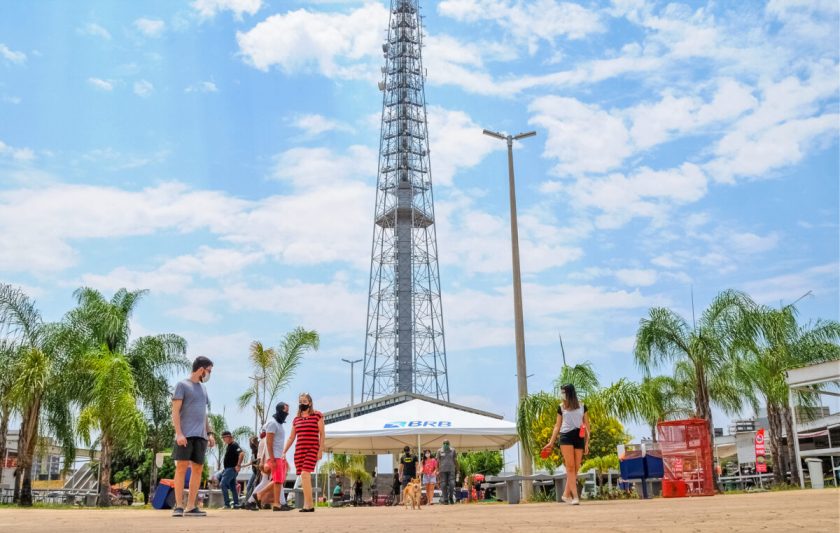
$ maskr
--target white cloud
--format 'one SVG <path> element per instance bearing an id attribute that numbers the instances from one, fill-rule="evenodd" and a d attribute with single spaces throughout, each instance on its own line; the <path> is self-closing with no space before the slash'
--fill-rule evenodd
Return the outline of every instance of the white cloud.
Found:
<path id="1" fill-rule="evenodd" d="M 110 32 L 100 25 L 95 23 L 89 22 L 78 28 L 76 32 L 82 35 L 93 36 L 101 38 L 107 40 L 111 40 L 111 36 Z"/>
<path id="2" fill-rule="evenodd" d="M 627 176 L 617 173 L 599 178 L 581 178 L 568 185 L 557 184 L 569 196 L 571 204 L 586 209 L 593 209 L 597 211 L 596 225 L 601 228 L 617 228 L 636 217 L 655 218 L 665 215 L 670 207 L 694 202 L 706 195 L 708 179 L 698 165 L 684 162 L 680 167 L 666 170 L 654 170 L 644 167 Z"/>
<path id="3" fill-rule="evenodd" d="M 345 123 L 327 118 L 319 114 L 303 114 L 293 118 L 291 122 L 293 126 L 301 130 L 307 138 L 311 138 L 327 132 L 336 131 L 341 131 L 350 132 L 354 131 L 352 127 Z"/>
<path id="4" fill-rule="evenodd" d="M 160 37 L 163 33 L 165 29 L 165 21 L 157 19 L 139 18 L 134 21 L 134 26 L 147 37 Z"/>
<path id="5" fill-rule="evenodd" d="M 437 106 L 428 106 L 428 126 L 430 138 L 430 156 L 433 184 L 448 186 L 453 185 L 453 179 L 459 170 L 475 167 L 491 152 L 504 150 L 505 144 L 482 134 L 482 128 L 472 120 L 470 116 L 461 111 L 447 109 Z"/>
<path id="6" fill-rule="evenodd" d="M 27 58 L 26 53 L 19 51 L 14 51 L 4 44 L 0 42 L 0 57 L 2 57 L 6 60 L 13 63 L 18 64 L 22 64 L 26 62 Z"/>
<path id="7" fill-rule="evenodd" d="M 215 83 L 211 81 L 202 81 L 189 86 L 185 89 L 185 93 L 214 93 L 219 91 Z"/>
<path id="8" fill-rule="evenodd" d="M 537 50 L 539 39 L 553 43 L 557 38 L 580 39 L 590 34 L 602 32 L 606 29 L 601 22 L 599 14 L 574 3 L 552 0 L 518 1 L 504 0 L 446 0 L 438 3 L 438 12 L 442 15 L 461 21 L 473 22 L 481 20 L 494 21 L 520 41 L 527 42 L 532 54 Z"/>
<path id="9" fill-rule="evenodd" d="M 281 14 L 272 15 L 247 32 L 237 32 L 237 40 L 243 59 L 255 68 L 266 71 L 273 66 L 287 73 L 314 71 L 328 77 L 379 79 L 378 70 L 382 60 L 380 47 L 383 41 L 383 30 L 387 28 L 389 11 L 380 3 L 370 3 L 348 13 L 313 12 L 302 9 Z"/>
<path id="10" fill-rule="evenodd" d="M 7 96 L 5 95 L 2 97 L 2 101 L 13 105 L 17 105 L 21 103 L 22 102 L 22 98 L 15 96 Z"/>
<path id="11" fill-rule="evenodd" d="M 618 269 L 614 274 L 617 280 L 626 285 L 634 287 L 644 287 L 652 285 L 657 282 L 657 273 L 655 270 L 647 269 Z"/>
<path id="12" fill-rule="evenodd" d="M 632 153 L 629 133 L 622 119 L 603 110 L 597 106 L 584 104 L 576 99 L 551 95 L 537 98 L 528 106 L 532 116 L 529 122 L 547 130 L 548 136 L 545 146 L 544 156 L 558 159 L 559 163 L 554 169 L 558 175 L 574 175 L 591 172 L 604 172 L 615 168 Z"/>
<path id="13" fill-rule="evenodd" d="M 776 248 L 779 241 L 779 236 L 775 233 L 771 233 L 765 236 L 761 236 L 750 232 L 736 232 L 729 235 L 730 244 L 735 253 L 750 254 L 756 254 L 765 252 Z"/>
<path id="14" fill-rule="evenodd" d="M 232 12 L 237 19 L 241 19 L 243 14 L 253 15 L 262 7 L 262 0 L 194 0 L 191 5 L 199 14 L 202 18 L 213 18 L 216 14 L 227 10 Z"/>
<path id="15" fill-rule="evenodd" d="M 293 184 L 295 188 L 302 190 L 307 189 L 333 187 L 340 182 L 340 178 L 348 179 L 367 178 L 366 181 L 373 182 L 376 171 L 378 157 L 376 152 L 366 146 L 355 145 L 348 148 L 346 155 L 338 155 L 326 148 L 293 148 L 283 152 L 277 156 L 272 177 Z"/>
<path id="16" fill-rule="evenodd" d="M 0 157 L 10 157 L 15 160 L 21 162 L 25 162 L 34 160 L 35 154 L 33 150 L 29 148 L 16 148 L 8 145 L 1 141 L 0 142 Z"/>
<path id="17" fill-rule="evenodd" d="M 90 77 L 87 81 L 93 87 L 100 90 L 109 92 L 113 90 L 114 86 L 114 82 L 111 80 L 105 80 L 100 78 Z"/>
<path id="18" fill-rule="evenodd" d="M 815 297 L 822 299 L 836 297 L 840 288 L 840 263 L 833 262 L 820 265 L 802 268 L 797 272 L 782 274 L 758 280 L 750 281 L 744 284 L 744 289 L 758 302 L 776 307 L 780 301 L 784 303 L 791 303 L 810 290 Z"/>
<path id="19" fill-rule="evenodd" d="M 135 94 L 141 97 L 147 97 L 151 95 L 154 91 L 154 87 L 152 83 L 146 80 L 135 81 L 133 88 Z"/>

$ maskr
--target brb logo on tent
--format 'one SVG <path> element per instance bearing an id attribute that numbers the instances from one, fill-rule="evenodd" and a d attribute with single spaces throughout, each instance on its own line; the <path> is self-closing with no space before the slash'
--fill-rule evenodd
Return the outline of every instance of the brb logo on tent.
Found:
<path id="1" fill-rule="evenodd" d="M 445 427 L 451 427 L 452 425 L 451 421 L 423 421 L 417 420 L 415 421 L 398 421 L 386 423 L 383 428 L 403 428 L 410 427 L 408 428 L 421 427 L 436 427 L 440 428 Z"/>

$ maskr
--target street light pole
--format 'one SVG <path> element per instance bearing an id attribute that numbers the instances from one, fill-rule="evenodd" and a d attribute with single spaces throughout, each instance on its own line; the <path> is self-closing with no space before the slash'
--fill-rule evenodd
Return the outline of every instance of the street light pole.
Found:
<path id="1" fill-rule="evenodd" d="M 362 361 L 362 359 L 350 360 L 342 358 L 343 362 L 350 364 L 351 389 L 350 408 L 350 418 L 353 418 L 354 414 L 354 365 Z"/>
<path id="2" fill-rule="evenodd" d="M 528 393 L 524 335 L 524 324 L 522 300 L 518 229 L 513 156 L 513 141 L 537 135 L 535 131 L 526 132 L 515 135 L 504 135 L 500 133 L 484 129 L 483 134 L 506 141 L 508 153 L 509 188 L 511 229 L 513 281 L 514 295 L 514 309 L 517 367 L 517 376 L 518 396 L 520 402 L 526 398 Z M 532 460 L 529 450 L 520 445 L 521 466 L 523 475 L 528 476 L 532 474 Z M 523 485 L 525 499 L 530 498 L 532 486 L 526 481 Z"/>

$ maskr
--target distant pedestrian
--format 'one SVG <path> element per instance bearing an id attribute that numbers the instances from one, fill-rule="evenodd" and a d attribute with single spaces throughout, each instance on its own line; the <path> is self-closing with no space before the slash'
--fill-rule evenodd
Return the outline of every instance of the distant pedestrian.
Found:
<path id="1" fill-rule="evenodd" d="M 354 491 L 354 504 L 358 505 L 362 503 L 363 497 L 363 484 L 360 478 L 357 478 L 355 482 L 353 487 Z"/>
<path id="2" fill-rule="evenodd" d="M 196 500 L 204 466 L 207 447 L 215 447 L 215 437 L 210 429 L 207 411 L 209 404 L 209 397 L 203 384 L 209 381 L 214 365 L 208 357 L 200 356 L 193 361 L 191 377 L 176 384 L 172 405 L 172 419 L 175 432 L 175 444 L 172 455 L 175 465 L 174 488 L 176 503 L 172 516 L 176 517 L 189 516 L 206 516 L 206 512 L 197 507 Z M 186 512 L 184 508 L 183 496 L 186 472 L 189 467 L 191 472 Z"/>
<path id="3" fill-rule="evenodd" d="M 271 468 L 271 473 L 273 484 L 273 511 L 290 511 L 291 507 L 287 505 L 284 489 L 285 480 L 288 470 L 288 465 L 285 458 L 284 444 L 285 438 L 285 431 L 283 426 L 289 414 L 289 406 L 285 402 L 281 402 L 276 405 L 275 412 L 265 426 L 267 442 L 266 446 L 268 457 L 267 461 Z"/>
<path id="4" fill-rule="evenodd" d="M 400 502 L 401 496 L 401 487 L 402 485 L 399 472 L 399 469 L 394 469 L 394 477 L 392 483 L 392 489 L 393 505 L 398 505 Z"/>
<path id="5" fill-rule="evenodd" d="M 449 440 L 444 440 L 442 446 L 437 455 L 437 472 L 441 487 L 442 494 L 441 503 L 445 505 L 454 504 L 454 491 L 455 479 L 457 472 L 457 453 L 455 449 L 451 447 Z"/>
<path id="6" fill-rule="evenodd" d="M 226 446 L 225 454 L 223 460 L 223 465 L 224 469 L 220 480 L 220 486 L 222 493 L 225 508 L 230 508 L 239 509 L 239 494 L 237 488 L 237 477 L 242 465 L 245 453 L 234 439 L 230 431 L 224 430 L 221 436 Z M 231 501 L 229 493 L 232 493 L 232 501 Z"/>
<path id="7" fill-rule="evenodd" d="M 577 489 L 577 474 L 581 465 L 583 456 L 589 453 L 589 421 L 586 406 L 579 402 L 575 388 L 572 384 L 561 385 L 561 404 L 558 408 L 556 420 L 549 443 L 543 448 L 543 452 L 552 450 L 559 434 L 560 448 L 567 474 L 565 491 L 561 497 L 562 501 L 575 505 L 580 504 Z"/>
<path id="8" fill-rule="evenodd" d="M 412 480 L 417 477 L 417 468 L 418 460 L 417 456 L 412 453 L 410 446 L 405 446 L 403 449 L 403 454 L 400 455 L 398 468 L 400 473 L 401 487 L 401 492 L 405 489 Z"/>
<path id="9" fill-rule="evenodd" d="M 260 432 L 260 439 L 257 451 L 257 461 L 260 472 L 260 481 L 255 487 L 250 497 L 246 503 L 247 510 L 258 511 L 262 506 L 262 501 L 270 499 L 269 494 L 272 487 L 271 469 L 268 463 L 267 441 L 265 427 Z"/>
<path id="10" fill-rule="evenodd" d="M 323 415 L 314 409 L 312 398 L 308 393 L 302 393 L 299 397 L 299 406 L 298 413 L 293 422 L 291 431 L 283 452 L 283 457 L 294 441 L 295 445 L 294 461 L 297 471 L 297 475 L 301 477 L 304 501 L 302 512 L 314 512 L 311 474 L 315 469 L 317 463 L 322 457 L 325 434 Z"/>
<path id="11" fill-rule="evenodd" d="M 437 461 L 429 449 L 424 451 L 422 461 L 422 483 L 426 489 L 426 499 L 427 505 L 433 505 L 434 488 L 437 482 L 437 478 L 436 474 L 438 465 Z"/>
<path id="12" fill-rule="evenodd" d="M 246 491 L 246 508 L 255 487 L 259 482 L 261 474 L 258 458 L 259 444 L 259 440 L 256 435 L 252 435 L 249 437 L 250 461 L 246 466 L 250 466 L 252 471 L 251 476 L 249 479 Z"/>

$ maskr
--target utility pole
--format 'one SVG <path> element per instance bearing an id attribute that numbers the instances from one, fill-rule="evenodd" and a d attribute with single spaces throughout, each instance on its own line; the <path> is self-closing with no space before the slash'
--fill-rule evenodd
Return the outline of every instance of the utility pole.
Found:
<path id="1" fill-rule="evenodd" d="M 506 141 L 508 152 L 508 161 L 512 254 L 513 283 L 514 293 L 514 309 L 517 365 L 517 376 L 518 396 L 521 403 L 528 395 L 524 334 L 524 324 L 522 300 L 521 279 L 517 214 L 513 157 L 513 141 L 537 135 L 535 131 L 526 132 L 515 135 L 504 135 L 500 133 L 484 129 L 483 134 Z M 526 476 L 532 475 L 532 458 L 530 452 L 524 446 L 520 446 L 522 474 Z M 523 483 L 524 498 L 529 499 L 532 492 L 532 486 L 529 480 Z"/>
<path id="2" fill-rule="evenodd" d="M 561 352 L 563 361 L 563 367 L 567 366 L 566 358 L 562 338 L 562 334 L 560 333 L 558 334 L 561 348 Z"/>
<path id="3" fill-rule="evenodd" d="M 354 414 L 354 364 L 362 362 L 362 359 L 350 360 L 342 358 L 343 362 L 350 364 L 350 380 L 351 384 L 350 405 L 350 418 L 353 418 Z"/>

